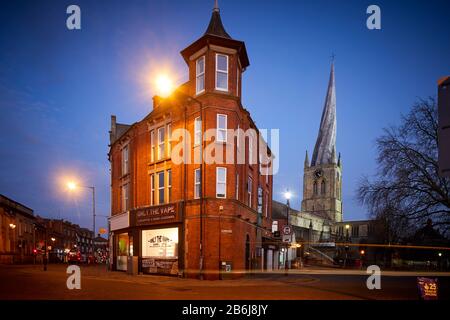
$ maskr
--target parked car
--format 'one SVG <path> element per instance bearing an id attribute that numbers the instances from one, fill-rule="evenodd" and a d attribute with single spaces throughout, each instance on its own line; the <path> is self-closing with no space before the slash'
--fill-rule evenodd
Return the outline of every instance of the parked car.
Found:
<path id="1" fill-rule="evenodd" d="M 81 255 L 80 251 L 76 249 L 73 249 L 69 251 L 67 255 L 67 259 L 68 263 L 81 263 L 82 258 Z"/>

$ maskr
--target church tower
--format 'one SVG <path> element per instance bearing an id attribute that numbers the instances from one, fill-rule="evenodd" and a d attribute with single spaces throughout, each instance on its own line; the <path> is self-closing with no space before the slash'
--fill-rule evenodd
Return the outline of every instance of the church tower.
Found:
<path id="1" fill-rule="evenodd" d="M 336 99 L 334 69 L 334 62 L 332 62 L 329 83 L 318 135 L 313 154 L 310 163 L 307 151 L 304 164 L 302 212 L 312 213 L 322 217 L 332 222 L 342 222 L 342 165 L 340 157 L 336 160 Z"/>

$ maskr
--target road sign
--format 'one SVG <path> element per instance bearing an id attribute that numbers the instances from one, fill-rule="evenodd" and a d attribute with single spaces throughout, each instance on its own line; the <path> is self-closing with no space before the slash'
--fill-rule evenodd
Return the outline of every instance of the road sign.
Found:
<path id="1" fill-rule="evenodd" d="M 287 243 L 291 243 L 292 239 L 291 235 L 285 235 L 284 233 L 282 240 L 283 242 Z"/>
<path id="2" fill-rule="evenodd" d="M 289 225 L 287 225 L 283 227 L 283 234 L 286 235 L 290 235 L 292 232 L 292 227 Z"/>

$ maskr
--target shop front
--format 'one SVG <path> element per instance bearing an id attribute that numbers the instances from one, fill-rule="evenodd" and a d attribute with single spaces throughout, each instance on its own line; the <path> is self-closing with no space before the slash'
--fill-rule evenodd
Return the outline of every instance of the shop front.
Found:
<path id="1" fill-rule="evenodd" d="M 165 205 L 142 207 L 120 215 L 111 217 L 111 225 L 113 244 L 113 252 L 112 269 L 119 271 L 130 271 L 135 267 L 139 273 L 148 274 L 179 275 L 182 268 L 182 264 L 180 260 L 181 245 L 183 237 L 183 232 L 181 215 L 182 203 L 171 203 Z M 138 264 L 137 268 L 131 264 Z"/>

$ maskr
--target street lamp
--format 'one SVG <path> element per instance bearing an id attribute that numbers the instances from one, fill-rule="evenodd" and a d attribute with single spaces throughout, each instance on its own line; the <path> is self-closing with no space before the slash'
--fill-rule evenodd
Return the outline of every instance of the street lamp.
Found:
<path id="1" fill-rule="evenodd" d="M 346 233 L 346 237 L 345 242 L 346 244 L 344 250 L 345 248 L 345 253 L 344 268 L 345 268 L 347 264 L 348 254 L 349 247 L 347 243 L 349 240 L 349 233 L 350 225 L 348 224 L 345 225 Z"/>
<path id="2" fill-rule="evenodd" d="M 9 226 L 11 229 L 15 229 L 16 227 L 16 225 L 12 223 L 10 223 Z"/>
<path id="3" fill-rule="evenodd" d="M 92 199 L 93 217 L 93 228 L 94 236 L 95 238 L 96 231 L 95 226 L 96 222 L 95 199 L 95 187 L 93 186 L 79 186 L 73 181 L 69 181 L 66 185 L 70 192 L 71 191 L 75 191 L 78 187 L 87 188 L 92 190 Z"/>

